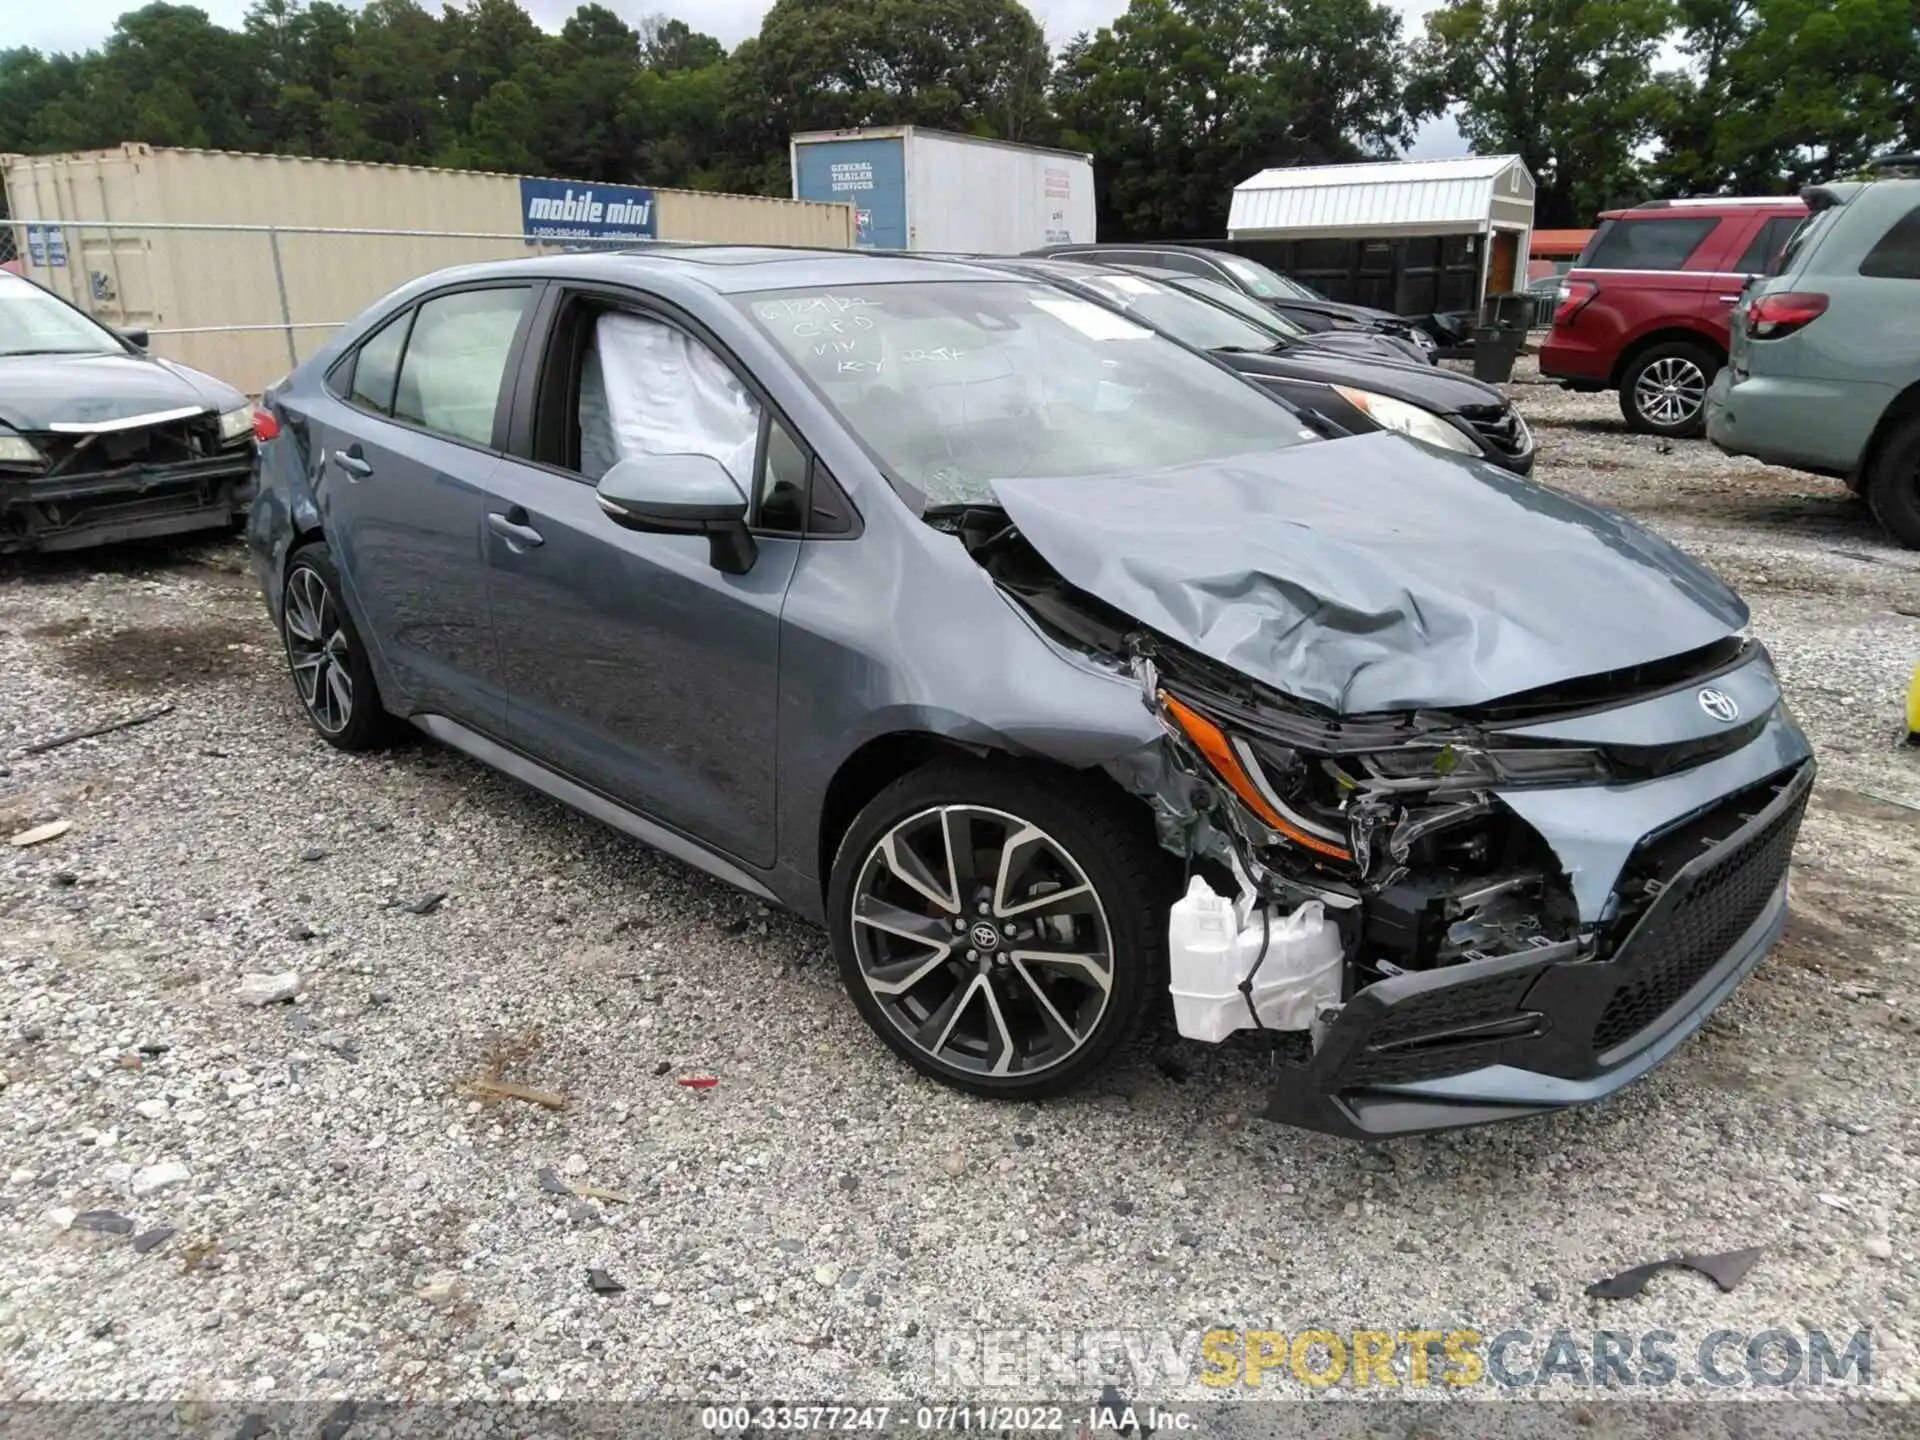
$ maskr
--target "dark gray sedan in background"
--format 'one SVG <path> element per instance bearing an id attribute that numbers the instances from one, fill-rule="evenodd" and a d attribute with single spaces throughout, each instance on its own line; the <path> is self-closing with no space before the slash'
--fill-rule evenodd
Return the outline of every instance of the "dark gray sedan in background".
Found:
<path id="1" fill-rule="evenodd" d="M 254 410 L 243 394 L 219 380 L 144 352 L 144 334 L 124 335 L 108 329 L 61 298 L 21 277 L 0 271 L 0 553 L 65 550 L 115 541 L 229 526 L 243 513 L 250 484 Z"/>
<path id="2" fill-rule="evenodd" d="M 1062 288 L 962 262 L 717 246 L 662 254 L 557 256 L 440 272 L 389 296 L 267 395 L 252 553 L 312 727 L 343 750 L 375 745 L 403 721 L 743 889 L 826 925 L 854 1004 L 885 1042 L 926 1074 L 977 1093 L 1018 1098 L 1066 1089 L 1126 1051 L 1172 993 L 1183 1034 L 1285 1028 L 1299 1052 L 1273 1089 L 1270 1116 L 1334 1133 L 1375 1136 L 1535 1113 L 1605 1095 L 1657 1064 L 1760 962 L 1784 925 L 1788 863 L 1814 767 L 1740 601 L 1710 573 L 1637 527 L 1460 454 L 1389 433 L 1320 440 L 1290 407 L 1225 366 Z"/>

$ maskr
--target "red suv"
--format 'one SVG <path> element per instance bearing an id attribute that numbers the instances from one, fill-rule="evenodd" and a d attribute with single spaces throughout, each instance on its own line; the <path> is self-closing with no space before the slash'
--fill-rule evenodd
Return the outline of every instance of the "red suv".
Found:
<path id="1" fill-rule="evenodd" d="M 1607 212 L 1573 268 L 1563 278 L 1552 329 L 1539 354 L 1541 373 L 1575 390 L 1617 389 L 1628 426 L 1646 433 L 1691 437 L 1703 433 L 1705 391 L 1716 373 L 1727 362 L 1731 315 L 1749 275 L 1766 273 L 1808 211 L 1799 198 L 1718 198 L 1650 201 L 1630 209 Z"/>

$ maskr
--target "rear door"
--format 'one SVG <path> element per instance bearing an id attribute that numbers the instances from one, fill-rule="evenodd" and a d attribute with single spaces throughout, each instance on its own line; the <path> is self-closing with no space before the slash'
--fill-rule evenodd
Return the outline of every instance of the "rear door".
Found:
<path id="1" fill-rule="evenodd" d="M 495 731 L 504 715 L 491 632 L 481 540 L 485 486 L 504 442 L 507 389 L 533 306 L 533 283 L 475 285 L 433 295 L 393 317 L 328 373 L 332 402 L 318 421 L 318 503 L 363 640 L 378 652 L 398 693 L 387 699 L 410 712 L 440 713 Z"/>
<path id="2" fill-rule="evenodd" d="M 1785 215 L 1757 212 L 1750 216 L 1731 216 L 1703 249 L 1701 257 L 1710 283 L 1702 292 L 1698 315 L 1703 324 L 1714 331 L 1731 355 L 1733 343 L 1732 328 L 1750 277 L 1767 274 L 1804 215 Z"/>

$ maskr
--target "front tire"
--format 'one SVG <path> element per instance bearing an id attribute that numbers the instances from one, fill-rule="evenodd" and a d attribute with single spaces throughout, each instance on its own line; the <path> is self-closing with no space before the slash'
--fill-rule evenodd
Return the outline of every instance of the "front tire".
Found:
<path id="1" fill-rule="evenodd" d="M 1722 361 L 1705 346 L 1680 340 L 1654 345 L 1635 358 L 1622 376 L 1619 394 L 1622 412 L 1631 430 L 1675 438 L 1696 438 L 1705 433 L 1705 394 Z"/>
<path id="2" fill-rule="evenodd" d="M 1920 549 L 1920 416 L 1911 416 L 1899 423 L 1879 448 L 1864 490 L 1877 521 L 1907 548 Z"/>
<path id="3" fill-rule="evenodd" d="M 326 543 L 317 540 L 296 550 L 289 561 L 281 601 L 281 633 L 297 695 L 310 725 L 330 746 L 350 752 L 377 748 L 391 741 L 397 727 L 381 701 L 367 655 L 342 598 L 343 590 L 336 564 Z"/>
<path id="4" fill-rule="evenodd" d="M 1152 842 L 1144 811 L 1133 815 L 1122 798 L 1071 774 L 1009 763 L 940 761 L 911 772 L 882 791 L 863 809 L 840 842 L 828 889 L 828 924 L 843 979 L 865 1020 L 909 1065 L 957 1089 L 998 1098 L 1022 1099 L 1060 1093 L 1088 1081 L 1131 1045 L 1166 993 L 1166 909 L 1173 896 L 1171 864 Z"/>

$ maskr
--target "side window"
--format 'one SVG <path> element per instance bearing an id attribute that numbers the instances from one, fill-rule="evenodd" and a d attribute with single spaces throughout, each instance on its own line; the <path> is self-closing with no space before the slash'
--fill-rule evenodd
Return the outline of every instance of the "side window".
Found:
<path id="1" fill-rule="evenodd" d="M 761 458 L 761 468 L 755 524 L 761 528 L 798 534 L 805 530 L 808 484 L 808 456 L 780 422 L 770 417 Z"/>
<path id="2" fill-rule="evenodd" d="M 1178 252 L 1157 252 L 1138 256 L 1140 261 L 1178 272 L 1200 276 L 1217 275 L 1217 268 L 1204 260 Z"/>
<path id="3" fill-rule="evenodd" d="M 1682 216 L 1676 217 L 1623 219 L 1610 222 L 1594 242 L 1582 263 L 1587 268 L 1634 270 L 1679 270 L 1702 241 L 1721 223 L 1716 217 Z"/>
<path id="4" fill-rule="evenodd" d="M 1801 222 L 1801 216 L 1782 216 L 1769 219 L 1762 226 L 1735 268 L 1738 273 L 1767 275 L 1773 274 L 1789 239 Z"/>
<path id="5" fill-rule="evenodd" d="M 1920 207 L 1916 207 L 1896 222 L 1879 240 L 1861 262 L 1858 272 L 1863 276 L 1878 278 L 1920 279 Z"/>
<path id="6" fill-rule="evenodd" d="M 422 304 L 405 349 L 393 405 L 393 416 L 467 443 L 490 446 L 505 369 L 519 323 L 533 292 L 526 287 L 466 291 L 439 297 Z"/>
<path id="7" fill-rule="evenodd" d="M 754 495 L 761 412 L 758 402 L 723 360 L 698 339 L 663 321 L 627 312 L 605 311 L 593 319 L 581 352 L 577 405 L 580 474 L 596 482 L 614 462 L 644 454 L 708 454 L 725 466 L 746 495 Z"/>
<path id="8" fill-rule="evenodd" d="M 391 413 L 402 350 L 414 312 L 410 309 L 389 322 L 360 346 L 351 366 L 351 382 L 346 399 L 356 406 L 383 414 Z"/>

